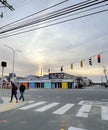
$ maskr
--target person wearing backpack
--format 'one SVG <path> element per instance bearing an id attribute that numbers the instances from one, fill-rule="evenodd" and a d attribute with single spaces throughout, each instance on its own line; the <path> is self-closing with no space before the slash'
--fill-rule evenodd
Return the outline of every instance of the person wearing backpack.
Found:
<path id="1" fill-rule="evenodd" d="M 17 92 L 17 87 L 12 81 L 11 83 L 12 88 L 11 91 L 11 99 L 10 101 L 11 103 L 14 95 L 16 99 L 16 103 L 18 103 Z"/>

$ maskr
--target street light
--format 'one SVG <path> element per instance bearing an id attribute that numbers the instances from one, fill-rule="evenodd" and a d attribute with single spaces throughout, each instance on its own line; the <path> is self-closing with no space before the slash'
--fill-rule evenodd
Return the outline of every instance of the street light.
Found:
<path id="1" fill-rule="evenodd" d="M 15 50 L 11 47 L 7 45 L 3 45 L 6 46 L 8 48 L 12 50 L 13 54 L 13 64 L 12 71 L 14 74 L 14 70 L 15 58 L 15 53 L 18 52 L 23 52 L 19 50 Z"/>

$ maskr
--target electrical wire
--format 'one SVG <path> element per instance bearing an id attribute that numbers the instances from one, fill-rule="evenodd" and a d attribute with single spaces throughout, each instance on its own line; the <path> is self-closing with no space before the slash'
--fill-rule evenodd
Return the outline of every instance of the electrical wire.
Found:
<path id="1" fill-rule="evenodd" d="M 82 9 L 87 8 L 91 6 L 93 6 L 104 2 L 107 0 L 97 1 L 99 0 L 94 0 L 89 2 L 85 4 L 84 3 L 81 7 L 79 4 L 79 7 L 78 5 L 76 9 L 76 7 L 72 8 L 68 7 L 69 8 L 65 8 L 65 10 L 61 9 L 63 10 L 56 11 L 49 14 L 45 15 L 45 17 L 41 16 L 43 18 L 41 18 L 37 20 L 37 19 L 33 21 L 29 21 L 27 24 L 25 20 L 24 23 L 21 25 L 17 25 L 17 26 L 12 28 L 12 27 L 9 29 L 3 30 L 5 31 L 0 31 L 0 34 L 4 33 L 18 29 L 23 28 L 27 26 L 29 26 L 40 22 L 47 21 L 47 20 L 62 16 L 63 15 L 65 15 L 69 13 L 77 11 Z"/>
<path id="2" fill-rule="evenodd" d="M 64 11 L 66 14 L 67 9 L 69 12 L 70 8 L 72 11 L 72 9 L 76 9 L 83 6 L 87 5 L 91 3 L 93 3 L 97 1 L 100 1 L 98 0 L 87 0 L 83 2 L 81 2 L 79 3 L 65 8 L 58 10 L 55 11 L 41 16 L 34 18 L 36 19 L 32 18 L 34 19 L 30 19 L 26 21 L 24 21 L 19 23 L 19 21 L 21 21 L 27 18 L 37 14 L 44 11 L 45 10 L 42 10 L 38 12 L 28 16 L 24 18 L 17 21 L 11 23 L 4 26 L 0 28 L 0 30 L 5 27 L 7 26 L 9 29 L 9 26 L 7 25 L 13 25 L 10 27 L 15 26 L 14 24 L 16 23 L 16 26 L 20 24 L 21 25 L 22 24 L 26 24 L 32 22 L 36 22 L 33 20 L 36 20 L 40 18 L 46 18 L 59 14 L 59 16 L 61 12 L 63 16 Z M 101 1 L 103 2 L 106 0 Z M 39 20 L 42 21 L 42 19 Z M 98 4 L 97 2 L 96 4 Z"/>
<path id="3" fill-rule="evenodd" d="M 30 30 L 19 32 L 21 33 L 16 33 L 4 36 L 0 37 L 0 39 L 6 38 L 7 37 L 14 36 L 19 34 L 26 33 L 32 31 L 38 30 L 44 28 L 52 26 L 63 23 L 75 20 L 89 16 L 101 13 L 108 11 L 108 9 L 104 9 L 106 10 L 103 10 L 96 12 L 84 15 L 70 19 L 62 21 L 55 23 L 44 26 L 36 28 Z"/>
<path id="4" fill-rule="evenodd" d="M 58 20 L 65 19 L 65 18 L 73 16 L 79 14 L 84 13 L 88 11 L 89 11 L 100 8 L 107 6 L 108 6 L 108 4 L 103 4 L 105 5 L 102 5 L 88 9 L 81 11 L 80 11 L 76 13 L 74 13 L 70 15 L 63 16 L 59 18 L 55 18 L 57 19 L 46 21 L 48 22 L 38 23 L 39 24 L 28 26 L 30 27 L 21 28 L 20 31 L 22 30 L 31 28 L 42 25 L 43 24 L 47 24 Z M 15 31 L 14 30 L 14 32 L 15 32 Z"/>
<path id="5" fill-rule="evenodd" d="M 38 14 L 45 11 L 57 6 L 64 3 L 65 2 L 69 1 L 70 0 L 65 0 L 63 1 L 49 7 L 39 11 L 30 15 L 20 19 L 8 24 L 1 27 L 0 28 L 1 29 L 6 27 L 10 25 L 12 25 L 16 23 L 24 20 Z"/>
<path id="6" fill-rule="evenodd" d="M 67 7 L 62 9 L 61 8 L 58 12 L 58 10 L 47 14 L 44 16 L 43 15 L 38 18 L 33 19 L 36 21 L 28 21 L 30 22 L 23 21 L 26 23 L 18 26 L 15 26 L 14 24 L 13 29 L 11 26 L 11 28 L 0 32 L 1 33 L 0 35 L 3 34 L 8 33 L 10 31 L 14 31 L 18 29 L 18 31 L 20 31 L 19 29 L 22 29 L 28 26 L 30 26 L 34 24 L 41 23 L 45 21 L 49 21 L 49 20 L 54 18 L 53 22 L 54 20 L 58 20 L 56 19 L 55 19 L 56 17 L 60 17 L 60 19 L 62 15 L 67 15 L 69 13 L 77 11 L 93 6 L 104 2 L 108 1 L 108 0 L 100 0 L 102 1 L 98 0 L 94 0 L 90 1 L 91 0 L 83 2 Z M 61 21 L 47 25 L 36 28 L 31 29 L 24 31 L 16 33 L 15 34 L 15 35 L 18 34 L 26 32 L 35 30 L 51 26 L 65 22 L 77 19 L 82 18 L 83 16 L 78 16 L 80 17 L 74 17 L 76 18 L 69 19 L 62 21 Z M 96 8 L 100 7 L 99 6 L 89 9 L 87 10 L 91 10 L 95 8 Z M 107 10 L 103 10 L 103 11 L 95 12 L 98 13 L 100 13 L 104 11 L 105 12 Z M 84 16 L 85 17 L 89 15 L 90 17 L 90 14 L 87 15 L 84 15 Z M 91 15 L 96 14 L 94 13 L 92 13 Z M 102 6 L 102 5 L 100 6 L 101 8 Z M 79 12 L 75 13 L 77 14 Z M 82 12 L 84 11 L 79 11 Z M 56 13 L 57 12 L 59 13 Z"/>

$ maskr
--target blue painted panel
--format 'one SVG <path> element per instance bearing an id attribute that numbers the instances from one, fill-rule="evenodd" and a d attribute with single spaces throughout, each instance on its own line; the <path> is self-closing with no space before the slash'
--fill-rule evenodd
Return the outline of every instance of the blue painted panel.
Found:
<path id="1" fill-rule="evenodd" d="M 29 88 L 35 88 L 35 83 L 29 83 Z"/>
<path id="2" fill-rule="evenodd" d="M 51 88 L 51 83 L 50 82 L 46 82 L 45 84 L 44 82 L 44 88 Z"/>

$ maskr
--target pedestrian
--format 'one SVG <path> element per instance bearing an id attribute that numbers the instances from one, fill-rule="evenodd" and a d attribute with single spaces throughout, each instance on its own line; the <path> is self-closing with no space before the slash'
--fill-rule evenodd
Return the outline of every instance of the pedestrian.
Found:
<path id="1" fill-rule="evenodd" d="M 20 97 L 19 100 L 23 99 L 22 100 L 22 101 L 26 100 L 24 99 L 24 95 L 25 87 L 22 83 L 19 88 L 20 93 Z"/>
<path id="2" fill-rule="evenodd" d="M 16 99 L 16 104 L 18 102 L 17 93 L 17 87 L 12 81 L 11 83 L 12 88 L 11 93 L 11 99 L 10 101 L 11 103 L 14 95 Z"/>

